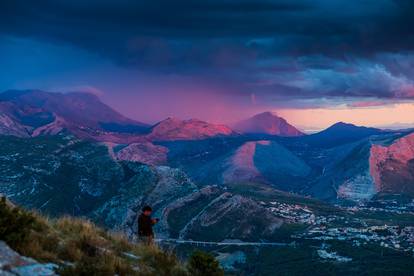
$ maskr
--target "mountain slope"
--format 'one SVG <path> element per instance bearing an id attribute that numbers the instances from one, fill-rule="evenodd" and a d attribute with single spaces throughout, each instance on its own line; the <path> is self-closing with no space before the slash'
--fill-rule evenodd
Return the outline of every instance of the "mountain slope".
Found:
<path id="1" fill-rule="evenodd" d="M 242 181 L 264 181 L 273 184 L 274 186 L 284 190 L 292 190 L 301 182 L 299 178 L 304 178 L 309 174 L 310 170 L 309 166 L 287 149 L 276 142 L 263 140 L 264 141 L 256 141 L 246 142 L 235 151 L 224 163 L 223 182 L 226 183 Z M 297 181 L 292 181 L 294 179 Z"/>
<path id="2" fill-rule="evenodd" d="M 20 123 L 16 119 L 9 111 L 7 107 L 7 106 L 0 102 L 0 134 L 3 135 L 10 135 L 22 137 L 29 137 L 29 133 L 26 127 Z"/>
<path id="3" fill-rule="evenodd" d="M 286 120 L 270 112 L 265 112 L 256 115 L 248 119 L 239 122 L 233 125 L 233 129 L 241 133 L 267 134 L 271 135 L 288 136 L 300 136 L 305 135 L 293 126 L 289 124 Z"/>
<path id="4" fill-rule="evenodd" d="M 135 131 L 139 132 L 147 127 L 147 125 L 127 118 L 122 115 L 100 101 L 98 97 L 89 93 L 80 93 L 76 92 L 63 94 L 47 92 L 36 90 L 26 90 L 22 91 L 11 90 L 0 93 L 0 102 L 7 102 L 12 104 L 18 110 L 14 110 L 15 115 L 22 122 L 29 126 L 36 127 L 40 125 L 45 125 L 46 122 L 50 123 L 55 115 L 65 119 L 65 121 L 81 126 L 88 127 L 100 128 L 107 131 L 122 132 Z"/>
<path id="5" fill-rule="evenodd" d="M 274 215 L 268 210 L 252 199 L 227 192 L 215 187 L 206 187 L 185 197 L 168 207 L 165 212 L 164 217 L 169 223 L 172 236 L 177 236 L 182 239 L 195 239 L 202 237 L 209 240 L 221 241 L 227 239 L 236 239 L 257 241 L 259 236 L 262 239 L 276 239 L 277 232 L 284 222 L 282 219 Z"/>
<path id="6" fill-rule="evenodd" d="M 414 161 L 414 135 L 401 133 L 384 133 L 384 134 L 369 137 L 356 142 L 330 148 L 321 152 L 320 163 L 323 167 L 321 175 L 311 180 L 310 193 L 315 197 L 326 200 L 333 201 L 343 199 L 347 199 L 355 201 L 368 200 L 375 196 L 377 193 L 402 194 L 410 196 L 414 196 L 414 178 L 412 165 Z"/>
<path id="7" fill-rule="evenodd" d="M 324 148 L 336 146 L 357 141 L 373 135 L 377 135 L 385 132 L 384 131 L 374 128 L 365 127 L 339 122 L 320 132 L 310 135 L 303 137 L 298 138 L 298 141 L 317 147 L 324 147 Z"/>
<path id="8" fill-rule="evenodd" d="M 86 93 L 66 93 L 68 94 L 46 92 L 37 90 L 26 90 L 22 91 L 15 90 L 11 90 L 0 93 L 0 110 L 3 113 L 0 119 L 0 134 L 23 136 L 34 136 L 48 134 L 55 134 L 63 130 L 66 130 L 82 138 L 87 138 L 95 140 L 111 140 L 111 133 L 113 137 L 112 140 L 126 140 L 127 136 L 146 133 L 150 129 L 148 125 L 129 119 L 125 117 L 100 101 L 98 97 L 94 95 Z"/>
<path id="9" fill-rule="evenodd" d="M 369 171 L 369 161 L 371 143 L 367 138 L 365 140 L 332 148 L 325 152 L 322 174 L 311 181 L 310 194 L 317 198 L 333 202 L 339 200 L 344 199 L 356 201 L 365 200 L 369 200 L 374 196 L 376 192 L 374 183 Z"/>
<path id="10" fill-rule="evenodd" d="M 148 139 L 153 140 L 161 141 L 178 140 L 193 140 L 204 139 L 214 137 L 226 136 L 235 135 L 236 133 L 228 127 L 224 125 L 220 125 L 212 124 L 199 120 L 195 119 L 185 120 L 181 120 L 174 118 L 167 118 L 152 127 L 150 134 L 147 135 Z"/>
<path id="11" fill-rule="evenodd" d="M 21 138 L 9 136 L 0 136 L 0 143 L 5 146 L 0 153 L 0 193 L 9 197 L 12 201 L 29 208 L 34 208 L 54 216 L 65 214 L 87 216 L 95 212 L 109 202 L 113 201 L 115 196 L 131 198 L 133 204 L 131 208 L 138 208 L 149 195 L 155 201 L 171 200 L 175 197 L 192 191 L 193 183 L 179 170 L 166 167 L 151 167 L 137 163 L 114 160 L 106 146 L 100 144 L 87 142 L 59 134 L 60 135 L 31 138 Z M 100 217 L 105 222 L 105 217 L 117 211 L 115 207 Z M 123 217 L 122 211 L 117 213 L 119 219 Z M 126 202 L 132 202 L 124 198 L 122 199 Z M 172 187 L 176 187 L 175 191 Z"/>
<path id="12" fill-rule="evenodd" d="M 153 144 L 149 142 L 144 143 L 133 143 L 126 146 L 120 149 L 113 154 L 120 160 L 139 162 L 150 165 L 163 165 L 167 164 L 167 159 L 168 149 L 165 147 Z M 108 145 L 108 146 L 114 150 L 112 145 Z"/>
<path id="13" fill-rule="evenodd" d="M 269 140 L 251 140 L 242 136 L 237 137 L 230 137 L 218 139 L 209 139 L 193 141 L 172 141 L 160 143 L 163 147 L 168 148 L 168 164 L 173 167 L 178 167 L 185 171 L 194 181 L 200 185 L 219 184 L 227 184 L 232 182 L 245 181 L 255 181 L 291 191 L 299 188 L 312 169 L 300 158 L 284 146 L 275 141 Z"/>

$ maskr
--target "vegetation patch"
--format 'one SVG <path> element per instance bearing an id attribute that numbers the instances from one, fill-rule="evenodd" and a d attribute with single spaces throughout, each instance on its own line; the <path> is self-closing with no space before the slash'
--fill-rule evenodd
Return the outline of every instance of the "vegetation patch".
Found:
<path id="1" fill-rule="evenodd" d="M 34 259 L 41 262 L 49 262 L 57 264 L 59 268 L 57 272 L 61 275 L 207 275 L 223 275 L 215 274 L 215 270 L 222 271 L 212 255 L 203 252 L 204 264 L 209 270 L 202 266 L 199 270 L 200 274 L 190 274 L 199 268 L 193 266 L 198 262 L 183 264 L 173 252 L 163 250 L 154 245 L 148 246 L 132 243 L 119 233 L 110 233 L 98 227 L 89 221 L 68 216 L 55 219 L 49 219 L 37 214 L 9 205 L 3 197 L 0 202 L 0 238 L 20 254 Z M 213 274 L 202 274 L 203 271 L 213 272 Z"/>

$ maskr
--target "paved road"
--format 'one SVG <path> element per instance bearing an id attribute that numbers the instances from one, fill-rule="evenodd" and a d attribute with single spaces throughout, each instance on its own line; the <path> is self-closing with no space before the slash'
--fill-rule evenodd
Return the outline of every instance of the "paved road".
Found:
<path id="1" fill-rule="evenodd" d="M 269 242 L 249 242 L 227 241 L 222 242 L 206 241 L 185 240 L 179 239 L 156 239 L 154 240 L 158 243 L 169 243 L 184 244 L 188 244 L 200 246 L 292 246 L 292 244 L 285 243 Z"/>

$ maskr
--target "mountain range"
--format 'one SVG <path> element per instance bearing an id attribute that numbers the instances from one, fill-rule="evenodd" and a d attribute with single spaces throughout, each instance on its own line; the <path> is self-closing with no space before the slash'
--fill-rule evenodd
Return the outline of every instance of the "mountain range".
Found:
<path id="1" fill-rule="evenodd" d="M 50 134 L 56 134 L 62 131 L 67 131 L 82 139 L 107 142 L 127 143 L 152 140 L 165 140 L 200 139 L 220 136 L 237 135 L 234 131 L 223 125 L 216 125 L 193 119 L 184 121 L 179 119 L 169 118 L 152 126 L 127 118 L 100 101 L 97 96 L 87 93 L 54 93 L 35 90 L 26 90 L 22 91 L 10 90 L 0 93 L 0 134 L 13 135 L 21 137 L 31 137 Z"/>
<path id="2" fill-rule="evenodd" d="M 251 118 L 236 124 L 231 128 L 227 126 L 208 123 L 197 119 L 183 120 L 175 118 L 168 118 L 152 126 L 127 118 L 100 101 L 97 96 L 89 93 L 54 93 L 37 90 L 11 90 L 0 93 L 0 109 L 2 113 L 0 119 L 0 133 L 26 137 L 30 137 L 48 134 L 56 134 L 61 131 L 65 130 L 81 138 L 99 141 L 125 143 L 162 140 L 196 140 L 222 136 L 233 136 L 244 133 L 250 133 L 289 136 L 298 136 L 303 134 L 283 119 L 269 112 L 256 115 Z"/>
<path id="3" fill-rule="evenodd" d="M 327 201 L 336 201 L 342 198 L 353 200 L 366 200 L 381 192 L 413 194 L 413 185 L 412 166 L 414 157 L 412 139 L 408 131 L 388 131 L 339 122 L 318 133 L 306 135 L 291 125 L 284 119 L 270 112 L 264 112 L 230 126 L 213 124 L 196 119 L 182 120 L 170 117 L 152 126 L 125 117 L 100 101 L 97 96 L 86 93 L 53 93 L 36 90 L 10 90 L 0 94 L 0 134 L 26 138 L 66 133 L 82 140 L 105 144 L 112 159 L 137 162 L 153 166 L 162 165 L 180 169 L 199 185 L 214 184 L 225 185 L 230 183 L 250 181 L 267 184 L 278 189 L 316 197 Z M 395 154 L 400 151 L 405 154 Z"/>

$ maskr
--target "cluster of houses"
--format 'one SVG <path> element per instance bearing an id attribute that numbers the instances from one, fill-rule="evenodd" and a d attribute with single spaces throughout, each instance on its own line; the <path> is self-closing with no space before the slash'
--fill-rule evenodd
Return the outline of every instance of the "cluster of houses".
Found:
<path id="1" fill-rule="evenodd" d="M 300 205 L 296 204 L 291 204 L 276 202 L 270 202 L 270 206 L 267 207 L 272 213 L 279 217 L 281 217 L 293 223 L 311 224 L 315 224 L 317 218 L 311 210 L 305 206 Z"/>
<path id="2" fill-rule="evenodd" d="M 347 215 L 317 215 L 305 206 L 294 204 L 275 202 L 270 202 L 267 207 L 272 213 L 293 223 L 298 223 L 308 225 L 307 229 L 300 233 L 292 236 L 294 238 L 319 240 L 323 241 L 334 240 L 352 242 L 353 245 L 358 246 L 374 243 L 386 248 L 392 248 L 397 250 L 410 251 L 414 253 L 414 226 L 382 225 L 368 225 L 366 221 L 352 214 L 362 210 L 369 210 L 375 212 L 385 210 L 379 207 L 352 207 L 344 207 L 343 209 Z M 406 209 L 396 208 L 393 212 L 414 214 L 410 210 L 406 210 L 411 206 L 402 206 Z"/>
<path id="3" fill-rule="evenodd" d="M 367 202 L 362 202 L 356 206 L 345 208 L 349 211 L 362 211 L 383 212 L 399 214 L 410 213 L 414 214 L 414 199 L 403 203 L 397 200 L 393 199 L 391 200 L 376 200 L 372 202 L 371 201 Z"/>
<path id="4" fill-rule="evenodd" d="M 351 241 L 356 246 L 365 245 L 369 243 L 374 243 L 383 247 L 397 249 L 395 250 L 411 251 L 414 253 L 414 226 L 404 226 L 406 227 L 382 225 L 384 226 L 370 226 L 361 228 L 347 227 L 336 227 L 316 226 L 302 233 L 295 235 L 295 238 L 322 240 L 326 241 L 328 240 Z"/>

